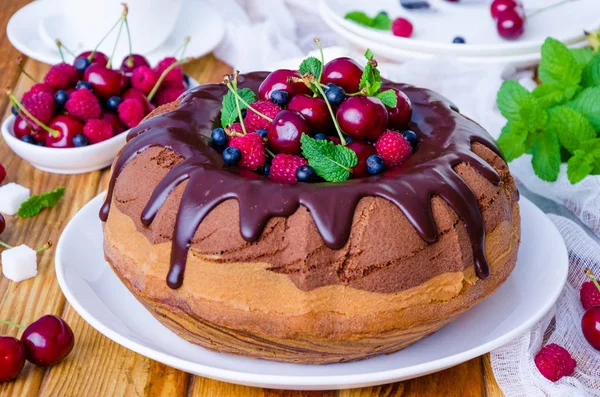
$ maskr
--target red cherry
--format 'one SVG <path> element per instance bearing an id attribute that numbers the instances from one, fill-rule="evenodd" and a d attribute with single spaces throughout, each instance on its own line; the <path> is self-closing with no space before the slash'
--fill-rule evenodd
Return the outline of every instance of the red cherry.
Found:
<path id="1" fill-rule="evenodd" d="M 58 148 L 70 148 L 74 146 L 72 140 L 74 136 L 83 132 L 83 124 L 73 117 L 68 115 L 60 114 L 53 119 L 49 125 L 50 128 L 59 132 L 57 137 L 52 136 L 51 134 L 47 134 L 45 141 L 47 147 Z"/>
<path id="2" fill-rule="evenodd" d="M 295 95 L 290 101 L 287 108 L 290 110 L 294 110 L 302 114 L 308 121 L 314 131 L 319 132 L 326 133 L 333 128 L 333 122 L 326 103 L 322 98 L 307 96 L 309 95 Z"/>
<path id="3" fill-rule="evenodd" d="M 4 231 L 6 226 L 6 222 L 4 217 L 1 213 L 0 216 L 0 234 Z"/>
<path id="4" fill-rule="evenodd" d="M 32 132 L 32 136 L 35 140 L 37 142 L 45 142 L 47 138 L 48 134 L 48 132 L 44 130 L 41 130 L 37 132 Z"/>
<path id="5" fill-rule="evenodd" d="M 403 92 L 397 89 L 393 88 L 387 88 L 383 87 L 381 91 L 385 91 L 392 90 L 395 92 L 397 100 L 397 105 L 393 108 L 386 107 L 388 111 L 389 122 L 389 126 L 394 129 L 403 130 L 407 128 L 412 116 L 412 104 L 408 96 Z"/>
<path id="6" fill-rule="evenodd" d="M 2 183 L 6 177 L 7 173 L 5 168 L 1 163 L 0 166 L 0 183 Z M 0 232 L 1 234 L 1 230 Z"/>
<path id="7" fill-rule="evenodd" d="M 124 92 L 121 98 L 122 102 L 128 99 L 134 99 L 142 103 L 145 112 L 148 113 L 155 109 L 155 106 L 150 103 L 144 93 L 134 88 L 131 88 Z"/>
<path id="8" fill-rule="evenodd" d="M 517 8 L 520 4 L 514 0 L 494 0 L 491 5 L 490 8 L 491 15 L 494 20 L 497 20 L 498 18 L 503 12 Z"/>
<path id="9" fill-rule="evenodd" d="M 32 132 L 27 123 L 21 116 L 16 116 L 13 129 L 15 137 L 19 139 L 26 135 L 30 135 Z"/>
<path id="10" fill-rule="evenodd" d="M 121 71 L 106 68 L 106 67 L 99 64 L 92 64 L 84 71 L 84 80 L 92 85 L 94 93 L 99 97 L 106 100 L 112 96 L 117 96 L 122 92 L 126 83 L 125 77 Z"/>
<path id="11" fill-rule="evenodd" d="M 593 348 L 600 351 L 600 306 L 594 306 L 587 309 L 584 314 L 581 321 L 581 325 L 584 337 Z"/>
<path id="12" fill-rule="evenodd" d="M 361 66 L 357 62 L 350 58 L 346 57 L 341 57 L 332 60 L 325 64 L 322 75 L 322 83 L 326 84 L 328 83 L 332 83 L 344 89 L 345 93 L 354 93 L 359 91 L 359 85 L 363 70 Z"/>
<path id="13" fill-rule="evenodd" d="M 101 116 L 102 120 L 107 122 L 112 125 L 113 129 L 113 135 L 117 135 L 127 130 L 127 128 L 120 119 L 117 114 L 109 112 L 104 112 Z"/>
<path id="14" fill-rule="evenodd" d="M 45 315 L 29 325 L 25 330 L 21 338 L 24 345 L 27 360 L 36 365 L 42 367 L 46 367 L 54 365 L 61 361 L 72 351 L 74 344 L 74 338 L 73 331 L 63 319 L 53 315 Z"/>
<path id="15" fill-rule="evenodd" d="M 388 113 L 386 108 L 380 100 L 374 97 L 360 96 L 347 98 L 339 107 L 336 116 L 339 125 L 344 133 L 355 139 L 362 139 L 374 141 L 386 130 L 388 122 Z"/>
<path id="16" fill-rule="evenodd" d="M 519 38 L 524 32 L 525 19 L 516 9 L 512 9 L 504 12 L 500 15 L 497 21 L 497 29 L 500 36 L 506 39 L 510 39 L 510 40 Z"/>
<path id="17" fill-rule="evenodd" d="M 404 18 L 400 17 L 395 19 L 392 23 L 391 28 L 393 35 L 406 38 L 411 37 L 413 32 L 413 26 L 411 22 Z"/>
<path id="18" fill-rule="evenodd" d="M 150 66 L 148 61 L 143 55 L 137 54 L 131 54 L 131 57 L 128 55 L 124 58 L 119 69 L 127 73 L 131 73 L 136 68 L 140 66 Z"/>
<path id="19" fill-rule="evenodd" d="M 303 115 L 293 110 L 283 110 L 275 116 L 272 124 L 268 127 L 268 143 L 270 147 L 278 153 L 297 154 L 301 152 L 301 145 L 300 140 L 302 133 L 310 134 L 310 127 L 309 123 Z"/>
<path id="20" fill-rule="evenodd" d="M 0 336 L 0 383 L 8 382 L 16 378 L 20 374 L 25 362 L 25 350 L 23 344 L 17 338 L 6 336 Z"/>
<path id="21" fill-rule="evenodd" d="M 96 51 L 91 61 L 92 64 L 99 64 L 103 66 L 107 65 L 109 60 L 108 56 L 103 53 L 99 51 Z M 92 51 L 86 51 L 77 56 L 75 59 L 76 60 L 80 58 L 88 58 Z"/>
<path id="22" fill-rule="evenodd" d="M 368 174 L 366 163 L 368 157 L 376 153 L 374 146 L 366 142 L 362 141 L 355 140 L 347 145 L 347 147 L 355 152 L 358 158 L 358 164 L 352 169 L 351 174 L 351 178 L 358 178 L 367 176 Z"/>
<path id="23" fill-rule="evenodd" d="M 279 69 L 270 73 L 260 85 L 258 90 L 260 99 L 270 101 L 271 93 L 276 90 L 282 90 L 288 92 L 290 97 L 299 94 L 307 94 L 311 93 L 310 89 L 302 82 L 289 82 L 286 80 L 290 77 L 301 77 L 297 71 L 285 69 Z"/>

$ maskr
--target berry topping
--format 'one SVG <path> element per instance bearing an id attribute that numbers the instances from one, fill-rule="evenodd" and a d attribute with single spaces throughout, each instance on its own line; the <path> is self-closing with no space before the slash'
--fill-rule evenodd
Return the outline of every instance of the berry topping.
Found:
<path id="1" fill-rule="evenodd" d="M 386 128 L 388 123 L 388 113 L 386 108 L 380 100 L 374 97 L 360 96 L 355 96 L 347 99 L 339 106 L 336 117 L 340 127 L 345 134 L 357 139 L 375 140 L 382 135 Z"/>
<path id="2" fill-rule="evenodd" d="M 133 70 L 131 78 L 131 83 L 132 87 L 139 90 L 145 94 L 149 94 L 158 80 L 158 77 L 153 70 L 148 66 L 139 66 Z"/>
<path id="3" fill-rule="evenodd" d="M 289 95 L 287 91 L 280 90 L 276 90 L 271 92 L 270 99 L 273 103 L 279 106 L 284 106 L 288 103 L 289 97 Z"/>
<path id="4" fill-rule="evenodd" d="M 316 177 L 316 173 L 314 169 L 309 165 L 303 165 L 299 167 L 298 168 L 296 172 L 296 178 L 298 182 L 313 182 Z"/>
<path id="5" fill-rule="evenodd" d="M 44 78 L 44 82 L 55 90 L 64 89 L 74 86 L 78 79 L 78 72 L 73 66 L 66 63 L 60 63 L 52 66 Z"/>
<path id="6" fill-rule="evenodd" d="M 302 157 L 289 154 L 277 154 L 273 159 L 271 164 L 269 176 L 270 179 L 275 182 L 282 183 L 294 184 L 298 182 L 296 175 L 298 168 L 304 165 L 308 165 L 308 161 Z"/>
<path id="7" fill-rule="evenodd" d="M 89 143 L 88 139 L 87 138 L 84 134 L 78 134 L 74 136 L 72 142 L 74 147 L 84 147 L 88 145 Z"/>
<path id="8" fill-rule="evenodd" d="M 287 109 L 296 111 L 302 114 L 309 123 L 312 130 L 322 132 L 329 132 L 333 127 L 333 122 L 326 103 L 322 98 L 314 97 L 306 95 L 295 95 L 289 102 Z"/>
<path id="9" fill-rule="evenodd" d="M 358 92 L 360 80 L 364 71 L 359 64 L 351 58 L 345 57 L 341 57 L 332 60 L 325 64 L 322 75 L 322 83 L 326 84 L 331 83 L 341 87 L 345 92 L 350 93 Z"/>
<path id="10" fill-rule="evenodd" d="M 460 36 L 458 36 L 453 39 L 452 43 L 457 44 L 465 44 L 466 42 L 466 40 L 462 37 Z"/>
<path id="11" fill-rule="evenodd" d="M 59 114 L 52 121 L 49 126 L 52 130 L 58 131 L 58 135 L 47 134 L 45 138 L 46 147 L 61 148 L 69 148 L 74 146 L 72 141 L 75 135 L 82 133 L 83 129 L 83 124 L 73 117 L 69 115 Z"/>
<path id="12" fill-rule="evenodd" d="M 234 147 L 239 149 L 241 153 L 241 158 L 239 162 L 239 166 L 250 170 L 256 170 L 264 165 L 266 157 L 263 140 L 257 133 L 248 133 L 248 134 L 231 139 L 230 143 L 230 147 Z"/>
<path id="13" fill-rule="evenodd" d="M 251 110 L 248 110 L 244 119 L 244 122 L 248 132 L 254 132 L 260 129 L 268 129 L 272 122 Z M 278 114 L 281 110 L 278 105 L 270 102 L 266 101 L 259 100 L 259 101 L 252 103 L 251 107 L 266 116 L 272 119 Z"/>
<path id="14" fill-rule="evenodd" d="M 377 153 L 381 156 L 388 167 L 394 167 L 405 161 L 412 153 L 412 147 L 406 138 L 399 132 L 391 130 L 387 130 L 376 142 L 375 146 Z"/>
<path id="15" fill-rule="evenodd" d="M 183 88 L 183 70 L 181 65 L 177 65 L 168 72 L 165 76 L 162 83 L 165 86 Z M 154 69 L 156 76 L 160 76 L 167 68 L 177 61 L 177 59 L 173 57 L 166 57 L 158 63 Z"/>
<path id="16" fill-rule="evenodd" d="M 358 164 L 352 168 L 351 177 L 355 178 L 364 177 L 368 175 L 367 167 L 366 163 L 368 158 L 372 155 L 376 154 L 375 148 L 371 145 L 363 141 L 357 141 L 350 142 L 347 147 L 356 153 L 358 160 Z"/>
<path id="17" fill-rule="evenodd" d="M 384 160 L 379 155 L 373 154 L 367 158 L 366 164 L 367 172 L 371 175 L 375 175 L 383 171 L 384 169 Z"/>
<path id="18" fill-rule="evenodd" d="M 76 90 L 82 89 L 86 89 L 92 91 L 93 89 L 92 85 L 89 83 L 85 81 L 80 81 L 75 85 Z"/>
<path id="19" fill-rule="evenodd" d="M 60 106 L 64 106 L 69 97 L 69 96 L 66 92 L 62 90 L 58 90 L 54 95 L 54 99 L 56 103 L 56 105 Z"/>
<path id="20" fill-rule="evenodd" d="M 380 91 L 384 92 L 392 90 L 396 95 L 396 106 L 392 108 L 386 106 L 388 111 L 389 123 L 390 128 L 401 130 L 407 128 L 412 116 L 412 104 L 408 96 L 400 90 L 393 88 L 384 88 Z"/>
<path id="21" fill-rule="evenodd" d="M 410 130 L 406 130 L 402 131 L 402 134 L 414 149 L 416 146 L 418 142 L 418 138 L 415 132 L 414 132 Z"/>
<path id="22" fill-rule="evenodd" d="M 98 99 L 90 90 L 85 89 L 81 89 L 73 92 L 70 96 L 65 105 L 65 108 L 70 115 L 80 119 L 86 121 L 92 118 L 99 118 L 101 114 L 101 108 Z"/>
<path id="23" fill-rule="evenodd" d="M 121 102 L 121 98 L 117 96 L 111 96 L 107 101 L 106 105 L 109 110 L 117 111 L 118 109 L 118 107 Z"/>
<path id="24" fill-rule="evenodd" d="M 134 99 L 125 99 L 118 107 L 118 111 L 119 117 L 124 124 L 131 128 L 137 126 L 141 122 L 145 115 L 144 109 L 142 104 L 138 101 Z"/>
<path id="25" fill-rule="evenodd" d="M 300 140 L 302 133 L 310 133 L 310 126 L 304 115 L 292 110 L 283 110 L 276 115 L 272 123 L 268 128 L 268 140 L 269 146 L 277 152 L 281 153 L 294 154 L 300 153 L 301 145 Z"/>
<path id="26" fill-rule="evenodd" d="M 413 26 L 411 22 L 404 18 L 400 17 L 395 19 L 392 23 L 391 28 L 393 35 L 400 37 L 408 38 L 412 36 L 413 30 Z"/>
<path id="27" fill-rule="evenodd" d="M 270 102 L 272 92 L 278 90 L 282 90 L 287 92 L 290 97 L 298 94 L 310 94 L 311 92 L 309 88 L 302 82 L 288 82 L 288 78 L 293 77 L 300 78 L 301 76 L 297 71 L 285 69 L 281 69 L 271 72 L 259 86 L 259 98 Z"/>
<path id="28" fill-rule="evenodd" d="M 222 156 L 224 161 L 226 165 L 231 166 L 233 166 L 237 164 L 241 159 L 241 151 L 237 147 L 229 146 L 223 151 Z"/>
<path id="29" fill-rule="evenodd" d="M 555 382 L 563 377 L 572 375 L 576 366 L 576 361 L 573 359 L 568 351 L 555 343 L 544 346 L 536 355 L 534 360 L 537 368 L 543 376 L 553 382 Z"/>
<path id="30" fill-rule="evenodd" d="M 215 146 L 219 146 L 222 147 L 227 145 L 228 141 L 228 137 L 223 128 L 216 128 L 211 132 L 211 136 L 212 142 Z"/>
<path id="31" fill-rule="evenodd" d="M 345 98 L 345 93 L 344 89 L 332 83 L 328 83 L 327 86 L 328 87 L 325 92 L 326 97 L 330 104 L 334 106 L 339 106 Z"/>
<path id="32" fill-rule="evenodd" d="M 83 132 L 86 137 L 91 144 L 95 144 L 104 141 L 113 137 L 113 130 L 112 126 L 109 122 L 98 119 L 91 119 L 87 121 L 84 127 Z"/>
<path id="33" fill-rule="evenodd" d="M 8 382 L 16 378 L 20 374 L 25 363 L 25 349 L 21 341 L 13 337 L 7 336 L 0 336 L 0 383 Z"/>
<path id="34" fill-rule="evenodd" d="M 327 140 L 328 138 L 325 134 L 321 133 L 317 133 L 319 134 L 315 134 L 313 138 L 316 140 Z"/>
<path id="35" fill-rule="evenodd" d="M 46 367 L 54 365 L 61 361 L 72 351 L 74 344 L 74 337 L 73 332 L 67 323 L 62 319 L 56 316 L 46 314 L 28 326 L 21 336 L 21 340 L 25 347 L 26 358 L 30 362 L 41 367 Z"/>
<path id="36" fill-rule="evenodd" d="M 166 87 L 159 89 L 154 98 L 153 102 L 156 106 L 160 106 L 174 101 L 176 100 L 185 92 L 185 88 L 171 87 Z"/>

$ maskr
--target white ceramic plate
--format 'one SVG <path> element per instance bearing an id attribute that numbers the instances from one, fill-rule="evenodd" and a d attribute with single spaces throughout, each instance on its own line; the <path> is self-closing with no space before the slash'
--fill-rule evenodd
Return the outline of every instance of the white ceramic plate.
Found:
<path id="1" fill-rule="evenodd" d="M 228 382 L 260 387 L 288 389 L 331 389 L 350 388 L 389 383 L 432 373 L 458 364 L 483 354 L 512 340 L 527 330 L 549 310 L 558 297 L 566 281 L 568 261 L 567 252 L 561 236 L 550 220 L 528 200 L 521 197 L 522 239 L 517 266 L 505 283 L 491 296 L 436 333 L 399 352 L 358 362 L 318 366 L 279 363 L 212 352 L 187 342 L 160 324 L 134 297 L 121 282 L 104 259 L 102 247 L 103 241 L 101 225 L 97 215 L 105 194 L 101 194 L 81 209 L 66 227 L 57 246 L 55 263 L 58 281 L 67 299 L 77 312 L 97 330 L 116 342 L 134 351 L 170 366 L 195 374 Z"/>
<path id="2" fill-rule="evenodd" d="M 532 17 L 527 22 L 525 32 L 520 39 L 512 41 L 502 39 L 498 34 L 489 10 L 490 1 L 463 1 L 455 3 L 444 0 L 429 0 L 437 12 L 407 10 L 401 7 L 398 0 L 380 0 L 367 2 L 360 0 L 321 0 L 320 14 L 327 14 L 327 24 L 336 23 L 349 31 L 370 41 L 405 50 L 442 55 L 471 56 L 493 56 L 526 54 L 538 51 L 546 37 L 551 36 L 568 44 L 574 44 L 584 40 L 583 30 L 594 30 L 600 28 L 600 3 L 596 0 L 579 0 L 570 2 L 548 10 Z M 415 29 L 412 37 L 408 39 L 394 36 L 390 32 L 368 28 L 344 19 L 346 13 L 355 10 L 363 11 L 372 16 L 382 10 L 387 11 L 391 18 L 402 16 L 407 18 L 412 22 Z M 561 0 L 525 0 L 526 9 L 532 10 L 541 5 L 553 4 Z M 451 42 L 456 35 L 466 39 L 467 44 L 458 45 Z"/>
<path id="3" fill-rule="evenodd" d="M 451 56 L 428 52 L 416 51 L 404 48 L 394 47 L 378 41 L 368 39 L 353 32 L 347 29 L 332 18 L 326 11 L 321 14 L 323 19 L 331 28 L 348 42 L 360 53 L 364 53 L 366 48 L 370 48 L 378 59 L 384 58 L 389 60 L 402 62 L 414 59 L 430 59 L 437 56 Z M 457 59 L 463 62 L 468 63 L 494 65 L 502 64 L 518 67 L 529 67 L 538 64 L 541 58 L 540 48 L 538 47 L 536 51 L 524 54 L 497 56 L 466 56 L 452 55 Z M 570 45 L 571 48 L 578 48 L 587 46 L 587 41 L 581 41 Z"/>
<path id="4" fill-rule="evenodd" d="M 54 41 L 57 37 L 69 48 L 76 53 L 91 49 L 81 47 L 76 36 L 71 33 L 60 11 L 61 0 L 39 0 L 31 3 L 22 8 L 13 15 L 7 24 L 7 35 L 11 43 L 21 52 L 29 57 L 45 63 L 52 64 L 62 62 Z M 207 2 L 196 0 L 183 0 L 180 8 L 186 12 L 181 12 L 170 36 L 160 47 L 145 55 L 152 65 L 156 63 L 166 56 L 173 56 L 174 52 L 183 42 L 186 35 L 191 37 L 186 53 L 187 56 L 199 57 L 212 51 L 222 39 L 225 31 L 223 21 L 218 11 Z M 106 40 L 99 49 L 110 55 L 114 40 Z M 115 58 L 119 65 L 126 53 L 117 51 Z"/>

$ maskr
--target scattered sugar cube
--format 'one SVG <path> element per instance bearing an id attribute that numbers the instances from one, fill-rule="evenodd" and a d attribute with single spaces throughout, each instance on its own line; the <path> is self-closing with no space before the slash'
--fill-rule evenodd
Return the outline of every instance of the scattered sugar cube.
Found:
<path id="1" fill-rule="evenodd" d="M 2 272 L 5 277 L 13 281 L 18 282 L 37 276 L 37 256 L 36 251 L 25 245 L 21 245 L 2 251 L 1 256 Z"/>
<path id="2" fill-rule="evenodd" d="M 30 190 L 22 186 L 15 183 L 9 183 L 0 187 L 0 212 L 9 215 L 15 215 L 23 202 L 27 200 L 30 196 Z"/>

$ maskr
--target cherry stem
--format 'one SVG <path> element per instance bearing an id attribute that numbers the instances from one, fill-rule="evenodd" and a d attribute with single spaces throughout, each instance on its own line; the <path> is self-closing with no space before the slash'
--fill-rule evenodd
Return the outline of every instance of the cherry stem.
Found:
<path id="1" fill-rule="evenodd" d="M 367 92 L 366 88 L 363 89 L 357 92 L 348 94 L 347 92 L 346 95 L 346 96 L 350 97 L 357 96 L 362 96 L 367 94 Z"/>
<path id="2" fill-rule="evenodd" d="M 9 245 L 6 243 L 2 241 L 0 241 L 0 246 L 1 246 L 7 249 L 11 249 L 15 247 Z"/>
<path id="3" fill-rule="evenodd" d="M 175 62 L 170 65 L 163 72 L 159 77 L 159 78 L 151 91 L 148 95 L 147 97 L 148 101 L 151 101 L 158 90 L 163 81 L 168 73 L 176 67 L 190 60 L 191 59 L 187 58 Z"/>
<path id="4" fill-rule="evenodd" d="M 22 111 L 23 113 L 51 135 L 56 138 L 60 135 L 60 132 L 56 130 L 50 128 L 44 124 L 29 112 L 16 98 L 11 91 L 6 91 L 12 104 Z"/>
<path id="5" fill-rule="evenodd" d="M 586 268 L 584 271 L 586 276 L 589 278 L 599 291 L 600 291 L 600 285 L 597 280 L 596 278 L 591 271 L 591 270 Z"/>
<path id="6" fill-rule="evenodd" d="M 270 156 L 274 158 L 275 156 L 275 155 L 269 148 L 265 146 L 265 150 Z"/>
<path id="7" fill-rule="evenodd" d="M 175 50 L 174 54 L 178 59 L 182 59 L 184 56 L 187 49 L 188 44 L 190 40 L 190 36 L 186 36 L 184 39 L 184 42 Z M 176 55 L 180 53 L 180 55 L 178 56 Z"/>
<path id="8" fill-rule="evenodd" d="M 62 49 L 62 47 L 59 40 L 57 39 L 56 38 L 55 42 L 58 48 L 59 53 L 62 61 L 64 64 L 65 60 L 64 55 Z"/>
<path id="9" fill-rule="evenodd" d="M 322 45 L 319 38 L 315 38 L 314 40 L 315 42 L 318 46 L 320 53 L 321 63 L 321 67 L 319 73 L 319 74 L 317 77 L 317 83 L 320 84 L 325 63 L 324 60 L 324 55 Z"/>
<path id="10" fill-rule="evenodd" d="M 121 4 L 125 7 L 122 14 L 116 22 L 100 41 L 93 50 L 88 57 L 88 60 L 91 62 L 93 59 L 100 46 L 104 41 L 112 32 L 122 21 L 124 16 L 125 18 L 129 10 L 125 2 Z"/>
<path id="11" fill-rule="evenodd" d="M 74 57 L 75 57 L 75 54 L 58 39 L 55 40 L 57 46 L 58 46 L 60 52 L 62 48 L 63 49 L 70 55 Z M 61 52 L 61 56 L 62 58 L 62 54 Z M 63 60 L 64 62 L 64 59 Z"/>
<path id="12" fill-rule="evenodd" d="M 533 11 L 527 15 L 527 18 L 530 18 L 543 12 L 570 2 L 578 1 L 580 0 L 563 0 L 545 7 L 539 8 L 534 11 Z"/>
<path id="13" fill-rule="evenodd" d="M 36 254 L 37 252 L 38 254 L 49 249 L 53 246 L 53 244 L 51 240 L 49 240 L 41 247 L 36 250 Z"/>
<path id="14" fill-rule="evenodd" d="M 113 48 L 111 55 L 106 66 L 108 69 L 112 68 L 112 63 L 116 50 L 123 28 L 124 25 L 126 21 L 126 16 L 122 16 L 121 18 L 121 22 Z"/>
<path id="15" fill-rule="evenodd" d="M 18 67 L 22 73 L 32 81 L 35 83 L 39 83 L 39 81 L 32 76 L 27 72 L 25 71 L 23 63 L 23 58 L 20 56 L 16 58 L 16 62 Z"/>
<path id="16" fill-rule="evenodd" d="M 316 87 L 322 96 L 327 106 L 331 116 L 342 146 L 346 146 L 348 144 L 347 143 L 341 131 L 341 129 L 338 123 L 330 103 L 329 102 L 320 84 L 315 84 Z"/>
<path id="17" fill-rule="evenodd" d="M 23 330 L 27 328 L 26 327 L 22 325 L 11 321 L 5 320 L 0 320 L 0 324 L 3 324 L 13 326 Z"/>
<path id="18" fill-rule="evenodd" d="M 227 86 L 236 98 L 236 100 L 238 100 L 244 104 L 248 109 L 249 110 L 253 112 L 259 116 L 270 122 L 273 122 L 273 119 L 266 115 L 255 109 L 246 101 L 237 93 L 237 89 L 231 86 L 231 83 L 227 83 Z"/>

